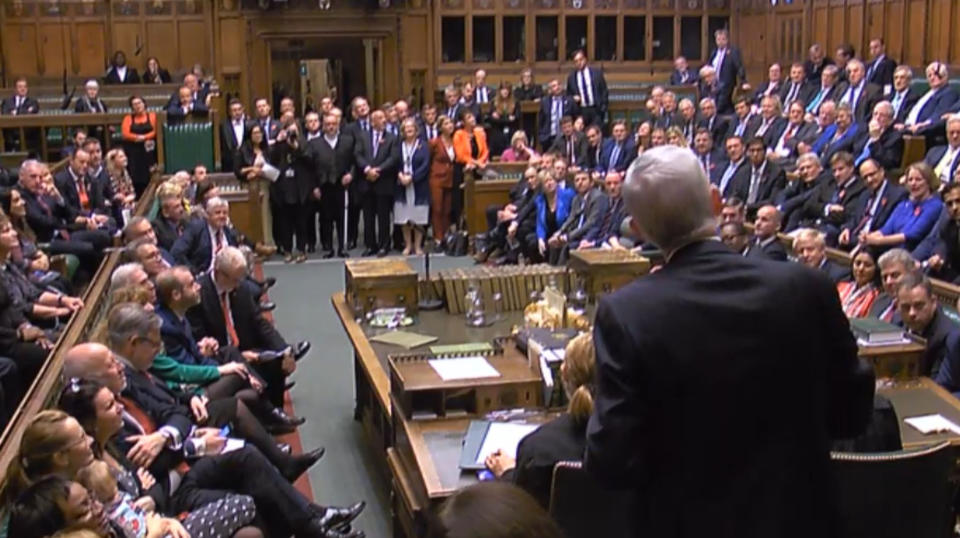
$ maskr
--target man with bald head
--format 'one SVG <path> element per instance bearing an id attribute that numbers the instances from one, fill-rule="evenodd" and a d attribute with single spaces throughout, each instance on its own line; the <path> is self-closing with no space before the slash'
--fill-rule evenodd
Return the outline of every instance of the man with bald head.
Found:
<path id="1" fill-rule="evenodd" d="M 688 149 L 665 146 L 645 151 L 629 169 L 622 193 L 635 230 L 662 250 L 667 261 L 661 270 L 634 281 L 599 300 L 594 333 L 596 352 L 595 410 L 587 426 L 586 470 L 608 487 L 632 488 L 637 494 L 629 536 L 704 536 L 719 528 L 728 536 L 775 536 L 786 538 L 832 535 L 830 440 L 855 436 L 865 427 L 873 405 L 873 373 L 858 377 L 857 347 L 833 284 L 827 277 L 798 264 L 777 263 L 740 255 L 714 240 L 715 222 L 710 185 L 694 155 Z M 702 438 L 724 438 L 706 458 L 700 448 L 688 443 L 663 443 L 664 439 Z M 804 363 L 806 376 L 794 376 L 790 369 Z"/>
<path id="2" fill-rule="evenodd" d="M 778 235 L 781 226 L 782 216 L 774 205 L 766 205 L 758 209 L 754 223 L 754 236 L 748 248 L 746 255 L 757 256 L 776 261 L 787 261 L 787 253 L 780 241 Z"/>

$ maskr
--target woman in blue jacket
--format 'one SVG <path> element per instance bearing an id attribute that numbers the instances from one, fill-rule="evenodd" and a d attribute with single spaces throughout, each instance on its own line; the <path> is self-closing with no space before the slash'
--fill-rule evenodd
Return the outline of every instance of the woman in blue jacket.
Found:
<path id="1" fill-rule="evenodd" d="M 881 230 L 861 233 L 860 243 L 881 250 L 898 247 L 912 251 L 930 232 L 935 225 L 943 208 L 943 204 L 937 190 L 939 186 L 939 179 L 925 162 L 918 162 L 906 167 L 905 182 L 909 195 L 896 206 Z"/>
<path id="2" fill-rule="evenodd" d="M 575 196 L 575 190 L 568 188 L 559 188 L 557 179 L 551 171 L 543 171 L 541 177 L 541 191 L 535 199 L 537 214 L 536 237 L 539 256 L 554 265 L 558 264 L 561 251 L 561 248 L 547 246 L 547 239 L 556 232 L 566 219 L 569 214 L 572 200 Z"/>
<path id="3" fill-rule="evenodd" d="M 394 224 L 402 227 L 404 246 L 403 255 L 410 255 L 412 251 L 417 254 L 423 254 L 422 241 L 429 214 L 429 187 L 428 180 L 430 164 L 429 148 L 422 142 L 418 135 L 418 127 L 414 118 L 407 118 L 401 125 L 401 166 L 395 190 L 394 215 Z"/>

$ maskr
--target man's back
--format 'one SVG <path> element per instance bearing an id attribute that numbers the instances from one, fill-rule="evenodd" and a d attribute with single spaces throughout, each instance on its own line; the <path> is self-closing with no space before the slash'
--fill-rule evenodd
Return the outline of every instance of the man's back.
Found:
<path id="1" fill-rule="evenodd" d="M 873 400 L 849 401 L 843 397 L 855 392 L 856 346 L 832 282 L 802 266 L 741 257 L 715 241 L 702 241 L 679 249 L 662 271 L 644 277 L 601 300 L 596 319 L 597 377 L 596 409 L 588 428 L 587 468 L 610 484 L 636 489 L 640 494 L 635 535 L 680 537 L 709 535 L 747 537 L 828 536 L 831 492 L 828 451 L 830 438 L 854 436 L 865 424 Z"/>

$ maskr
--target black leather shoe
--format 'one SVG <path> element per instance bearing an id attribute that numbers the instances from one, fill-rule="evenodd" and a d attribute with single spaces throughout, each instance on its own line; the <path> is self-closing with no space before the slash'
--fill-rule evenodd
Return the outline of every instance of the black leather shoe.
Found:
<path id="1" fill-rule="evenodd" d="M 292 350 L 294 359 L 298 361 L 307 355 L 312 347 L 310 341 L 301 341 L 294 345 Z"/>
<path id="2" fill-rule="evenodd" d="M 296 431 L 296 427 L 294 426 L 279 424 L 265 424 L 264 429 L 271 435 L 284 435 L 293 433 Z"/>
<path id="3" fill-rule="evenodd" d="M 267 301 L 269 302 L 265 302 L 259 303 L 259 310 L 261 313 L 266 312 L 270 312 L 276 309 L 276 303 Z"/>
<path id="4" fill-rule="evenodd" d="M 296 381 L 290 381 L 285 384 L 284 390 L 287 391 L 291 389 L 296 385 Z"/>
<path id="5" fill-rule="evenodd" d="M 342 530 L 361 514 L 366 505 L 365 501 L 360 501 L 348 507 L 322 507 L 315 504 L 311 504 L 311 508 L 318 517 L 321 524 L 324 530 L 336 529 L 337 530 Z"/>
<path id="6" fill-rule="evenodd" d="M 297 427 L 305 423 L 306 419 L 303 417 L 292 416 L 288 415 L 280 408 L 275 408 L 270 412 L 269 424 L 274 425 Z"/>
<path id="7" fill-rule="evenodd" d="M 343 258 L 347 258 L 350 257 L 349 253 L 344 250 L 341 250 L 337 252 L 337 257 Z"/>
<path id="8" fill-rule="evenodd" d="M 375 255 L 378 252 L 374 249 L 367 248 L 369 249 L 364 250 L 362 254 L 362 256 L 366 257 Z"/>
<path id="9" fill-rule="evenodd" d="M 265 350 L 258 353 L 258 362 L 268 362 L 282 358 L 285 354 L 283 350 L 279 351 L 271 350 Z"/>
<path id="10" fill-rule="evenodd" d="M 282 473 L 287 480 L 291 483 L 295 481 L 324 455 L 325 449 L 321 447 L 305 454 L 291 457 L 285 469 Z"/>
<path id="11" fill-rule="evenodd" d="M 285 455 L 290 455 L 292 451 L 292 448 L 290 444 L 286 443 L 278 443 L 277 446 L 280 451 Z"/>
<path id="12" fill-rule="evenodd" d="M 349 241 L 347 247 L 348 250 L 352 250 L 357 248 L 357 241 L 355 240 L 351 241 Z"/>
<path id="13" fill-rule="evenodd" d="M 335 252 L 332 250 L 328 250 L 330 251 L 325 252 L 323 256 L 321 257 L 324 259 L 330 259 L 334 257 L 335 256 Z"/>
<path id="14" fill-rule="evenodd" d="M 377 257 L 384 257 L 388 255 L 388 250 L 386 249 L 382 249 L 377 252 Z"/>
<path id="15" fill-rule="evenodd" d="M 348 528 L 342 529 L 323 529 L 319 521 L 320 517 L 316 517 L 308 522 L 303 530 L 295 534 L 299 538 L 365 538 L 365 532 Z"/>
<path id="16" fill-rule="evenodd" d="M 262 282 L 262 286 L 264 290 L 266 290 L 271 288 L 276 285 L 277 281 L 278 280 L 274 277 L 268 277 Z"/>

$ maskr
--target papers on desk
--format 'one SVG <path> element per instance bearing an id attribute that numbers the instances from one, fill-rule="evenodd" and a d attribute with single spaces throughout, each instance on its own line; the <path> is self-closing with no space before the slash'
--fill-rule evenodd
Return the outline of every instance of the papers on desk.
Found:
<path id="1" fill-rule="evenodd" d="M 500 377 L 500 373 L 483 357 L 476 357 L 455 358 L 443 359 L 434 359 L 428 361 L 430 365 L 444 381 L 484 378 L 496 377 Z"/>
<path id="2" fill-rule="evenodd" d="M 481 447 L 476 456 L 476 464 L 483 464 L 487 456 L 499 450 L 506 455 L 515 459 L 518 446 L 521 440 L 539 427 L 538 425 L 502 423 L 490 423 Z"/>
<path id="3" fill-rule="evenodd" d="M 386 344 L 395 345 L 410 349 L 436 341 L 438 338 L 434 336 L 430 336 L 406 331 L 398 330 L 385 333 L 371 337 L 369 340 Z"/>
<path id="4" fill-rule="evenodd" d="M 960 436 L 960 426 L 949 420 L 939 414 L 932 414 L 903 419 L 905 422 L 919 431 L 924 434 L 931 434 L 951 432 Z"/>

